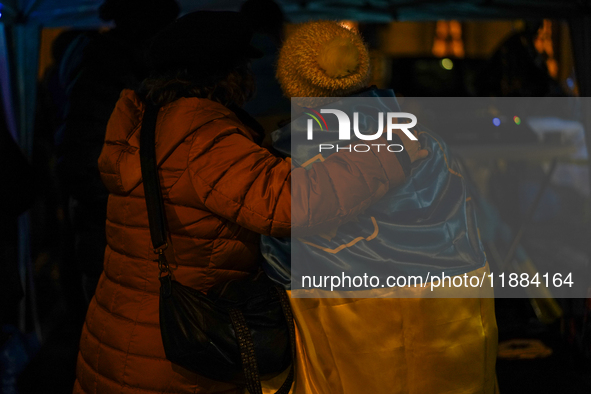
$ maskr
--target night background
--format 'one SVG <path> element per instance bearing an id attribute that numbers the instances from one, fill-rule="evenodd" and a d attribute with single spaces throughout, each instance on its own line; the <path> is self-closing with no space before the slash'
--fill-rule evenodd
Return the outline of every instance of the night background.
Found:
<path id="1" fill-rule="evenodd" d="M 102 144 L 100 121 L 113 110 L 112 98 L 143 75 L 128 31 L 141 25 L 142 14 L 137 7 L 129 9 L 133 22 L 123 18 L 126 28 L 115 27 L 114 19 L 102 20 L 97 15 L 101 0 L 76 1 L 72 0 L 7 0 L 0 4 L 0 52 L 2 199 L 0 250 L 1 274 L 0 394 L 71 393 L 74 382 L 80 334 L 88 305 L 88 291 L 94 289 L 99 274 L 86 256 L 103 256 L 104 245 L 96 242 L 104 230 L 104 211 L 97 186 L 63 162 L 96 163 Z M 450 1 L 288 1 L 277 1 L 282 14 L 273 9 L 254 9 L 260 28 L 252 43 L 266 54 L 251 65 L 257 79 L 257 97 L 243 107 L 265 128 L 267 135 L 290 117 L 289 99 L 282 97 L 274 73 L 275 55 L 283 34 L 288 37 L 295 24 L 312 19 L 333 19 L 360 33 L 369 46 L 373 86 L 393 89 L 402 102 L 411 97 L 562 97 L 589 97 L 591 93 L 591 2 L 582 0 Z M 493 110 L 485 116 L 485 130 L 443 134 L 452 151 L 460 157 L 470 183 L 481 204 L 480 229 L 491 270 L 515 258 L 536 268 L 566 265 L 587 274 L 591 268 L 591 176 L 586 145 L 591 143 L 589 101 L 580 101 L 588 105 L 578 109 L 578 123 L 566 131 L 560 126 L 540 133 L 525 120 Z M 554 299 L 550 293 L 528 298 L 494 300 L 500 343 L 496 371 L 500 393 L 591 393 L 591 287 L 587 299 Z M 241 1 L 181 1 L 180 15 L 197 10 L 240 10 Z M 68 139 L 68 124 L 83 124 L 95 118 L 86 138 Z M 76 118 L 76 102 L 86 103 L 90 118 Z M 495 122 L 501 113 L 509 128 L 498 134 Z M 77 178 L 83 186 L 77 190 L 69 179 Z M 146 23 L 153 27 L 159 22 L 151 20 Z M 94 57 L 83 55 L 94 49 Z"/>

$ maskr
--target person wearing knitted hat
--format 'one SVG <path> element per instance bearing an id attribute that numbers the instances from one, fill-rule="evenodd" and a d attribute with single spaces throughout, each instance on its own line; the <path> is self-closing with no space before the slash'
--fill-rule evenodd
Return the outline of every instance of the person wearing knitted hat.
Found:
<path id="1" fill-rule="evenodd" d="M 346 97 L 367 88 L 370 77 L 370 68 L 369 55 L 366 45 L 358 34 L 332 21 L 315 21 L 298 26 L 295 32 L 285 40 L 279 54 L 276 74 L 285 95 L 290 98 L 305 98 L 297 99 L 296 103 L 312 106 L 316 104 L 327 102 L 326 97 Z"/>
<path id="2" fill-rule="evenodd" d="M 433 132 L 418 127 L 413 130 L 425 152 L 419 160 L 408 160 L 404 152 L 396 153 L 405 170 L 406 180 L 350 222 L 333 228 L 325 234 L 300 238 L 282 238 L 263 237 L 261 249 L 265 258 L 264 269 L 271 278 L 289 291 L 297 329 L 297 369 L 294 393 L 334 394 L 357 393 L 387 394 L 396 393 L 494 393 L 497 333 L 492 292 L 472 291 L 462 295 L 468 298 L 405 298 L 395 292 L 403 289 L 376 289 L 364 294 L 353 288 L 336 295 L 328 285 L 317 289 L 304 286 L 300 274 L 341 273 L 349 276 L 378 274 L 380 267 L 387 266 L 388 275 L 424 275 L 423 270 L 428 267 L 432 274 L 444 270 L 449 274 L 487 274 L 488 267 L 476 225 L 474 211 L 461 170 L 443 141 Z M 292 99 L 292 122 L 274 132 L 272 136 L 274 150 L 292 158 L 292 165 L 307 168 L 313 162 L 329 159 L 333 150 L 318 152 L 318 142 L 334 145 L 340 143 L 329 123 L 326 130 L 314 132 L 314 141 L 297 138 L 298 134 L 306 136 L 309 115 L 298 110 L 321 112 L 320 106 L 350 113 L 353 105 L 368 120 L 371 112 L 400 112 L 393 91 L 368 87 L 370 68 L 368 50 L 359 34 L 331 21 L 315 21 L 299 25 L 285 41 L 279 53 L 276 75 L 286 96 Z M 269 380 L 266 393 L 271 393 L 278 383 Z M 413 289 L 412 297 L 427 295 L 420 289 Z M 407 136 L 399 136 L 403 143 L 408 141 Z M 376 295 L 386 298 L 361 298 Z M 376 121 L 367 130 L 375 130 Z"/>

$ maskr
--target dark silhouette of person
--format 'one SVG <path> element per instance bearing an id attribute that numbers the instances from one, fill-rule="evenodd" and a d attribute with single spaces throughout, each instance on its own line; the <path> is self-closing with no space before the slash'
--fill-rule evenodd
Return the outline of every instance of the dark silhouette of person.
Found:
<path id="1" fill-rule="evenodd" d="M 22 341 L 23 337 L 17 327 L 19 319 L 19 305 L 24 296 L 23 281 L 19 268 L 18 217 L 32 206 L 38 194 L 37 177 L 33 167 L 29 162 L 10 133 L 5 122 L 4 113 L 0 104 L 0 179 L 2 186 L 0 197 L 0 264 L 0 303 L 0 392 L 16 392 L 16 378 L 26 364 L 28 356 Z"/>
<path id="2" fill-rule="evenodd" d="M 564 93 L 558 82 L 551 77 L 546 66 L 546 57 L 536 50 L 535 42 L 541 23 L 527 23 L 524 30 L 517 32 L 506 39 L 498 48 L 488 61 L 486 66 L 481 75 L 481 82 L 482 95 L 491 96 L 532 97 L 555 96 L 564 96 Z"/>
<path id="3" fill-rule="evenodd" d="M 0 265 L 2 272 L 0 276 L 0 298 L 2 302 L 2 308 L 0 308 L 0 326 L 7 324 L 16 324 L 18 305 L 24 294 L 21 284 L 21 280 L 18 268 L 17 220 L 19 215 L 26 211 L 33 203 L 37 195 L 36 180 L 33 168 L 10 134 L 4 121 L 3 111 L 0 111 L 0 177 L 3 187 L 2 193 L 0 193 L 0 202 L 2 209 L 0 209 Z M 3 341 L 0 337 L 0 347 Z"/>
<path id="4" fill-rule="evenodd" d="M 71 236 L 74 261 L 81 273 L 84 292 L 88 303 L 92 297 L 103 267 L 103 257 L 106 243 L 105 226 L 108 192 L 100 178 L 97 161 L 103 146 L 106 126 L 122 89 L 135 89 L 148 74 L 148 68 L 145 63 L 144 50 L 150 38 L 162 28 L 175 20 L 179 12 L 179 7 L 175 0 L 105 0 L 99 10 L 101 20 L 114 22 L 115 28 L 92 37 L 83 48 L 78 48 L 76 52 L 81 57 L 76 72 L 72 72 L 68 90 L 67 105 L 63 127 L 57 137 L 58 153 L 58 173 L 63 194 L 68 201 L 68 214 L 72 230 Z"/>
<path id="5" fill-rule="evenodd" d="M 278 82 L 275 77 L 275 68 L 278 52 L 284 37 L 284 27 L 286 19 L 279 5 L 272 0 L 248 0 L 242 4 L 240 12 L 249 23 L 254 33 L 251 44 L 263 53 L 263 57 L 252 61 L 251 66 L 256 82 L 256 92 L 255 97 L 245 104 L 244 109 L 251 115 L 255 117 L 268 133 L 276 129 L 279 121 L 289 117 L 291 108 L 289 99 L 284 96 Z"/>

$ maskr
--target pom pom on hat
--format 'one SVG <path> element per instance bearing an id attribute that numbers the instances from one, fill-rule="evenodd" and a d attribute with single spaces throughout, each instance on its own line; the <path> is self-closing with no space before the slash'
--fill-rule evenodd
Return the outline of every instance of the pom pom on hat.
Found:
<path id="1" fill-rule="evenodd" d="M 343 27 L 336 22 L 330 21 L 314 21 L 299 25 L 294 32 L 287 37 L 280 51 L 277 64 L 277 76 L 286 97 L 340 97 L 347 96 L 366 87 L 370 77 L 369 56 L 367 48 L 359 34 Z"/>
<path id="2" fill-rule="evenodd" d="M 337 37 L 332 40 L 324 44 L 319 50 L 318 59 L 317 59 L 319 67 L 324 70 L 327 76 L 333 78 L 344 77 L 353 73 L 357 68 L 359 64 L 359 51 L 353 42 L 347 38 L 343 37 Z"/>

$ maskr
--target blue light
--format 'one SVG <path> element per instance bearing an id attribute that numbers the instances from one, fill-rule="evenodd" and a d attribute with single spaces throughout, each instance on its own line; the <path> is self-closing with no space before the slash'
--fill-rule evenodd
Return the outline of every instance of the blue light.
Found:
<path id="1" fill-rule="evenodd" d="M 499 125 L 500 127 L 501 121 L 499 118 L 496 117 L 494 118 L 493 119 L 493 125 L 498 127 Z"/>
<path id="2" fill-rule="evenodd" d="M 574 89 L 575 84 L 573 79 L 571 78 L 567 78 L 566 81 L 567 85 L 570 89 Z"/>

